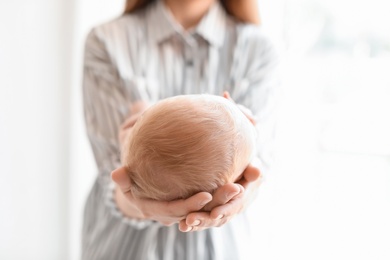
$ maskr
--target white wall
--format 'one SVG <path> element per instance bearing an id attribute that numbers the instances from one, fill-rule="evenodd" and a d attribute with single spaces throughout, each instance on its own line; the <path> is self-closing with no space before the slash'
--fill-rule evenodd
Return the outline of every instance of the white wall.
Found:
<path id="1" fill-rule="evenodd" d="M 64 1 L 43 0 L 29 1 L 0 1 L 0 8 L 0 159 L 0 259 L 67 259 L 68 230 L 67 205 L 68 196 L 69 142 L 69 124 L 70 66 L 66 54 L 69 54 L 69 28 L 64 19 L 69 15 L 68 2 Z"/>
<path id="2" fill-rule="evenodd" d="M 39 0 L 31 1 L 0 1 L 0 237 L 0 259 L 14 260 L 23 259 L 40 259 L 44 260 L 79 259 L 82 208 L 95 173 L 94 165 L 83 127 L 81 101 L 81 75 L 83 44 L 85 36 L 90 27 L 118 14 L 123 6 L 123 1 L 89 1 Z"/>
<path id="3" fill-rule="evenodd" d="M 390 19 L 385 10 L 389 10 L 390 3 L 382 0 L 364 1 L 338 0 L 262 0 L 264 27 L 277 43 L 283 54 L 283 67 L 282 78 L 284 94 L 281 104 L 278 133 L 278 158 L 277 171 L 267 178 L 260 190 L 258 202 L 252 213 L 259 239 L 256 248 L 260 259 L 274 260 L 287 259 L 332 259 L 383 260 L 390 259 L 390 163 L 390 72 L 390 39 L 387 33 L 390 29 Z"/>

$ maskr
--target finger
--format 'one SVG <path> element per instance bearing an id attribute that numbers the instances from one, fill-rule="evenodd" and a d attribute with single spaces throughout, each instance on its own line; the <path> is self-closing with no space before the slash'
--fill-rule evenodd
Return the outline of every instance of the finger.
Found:
<path id="1" fill-rule="evenodd" d="M 259 168 L 256 166 L 250 163 L 243 173 L 243 176 L 237 183 L 241 185 L 245 188 L 251 183 L 258 181 L 261 177 L 261 173 Z"/>
<path id="2" fill-rule="evenodd" d="M 125 141 L 128 135 L 129 135 L 132 128 L 136 123 L 140 116 L 140 113 L 133 115 L 126 119 L 122 125 L 120 126 L 119 133 L 119 141 L 122 147 L 122 145 L 127 141 Z"/>
<path id="3" fill-rule="evenodd" d="M 141 101 L 138 101 L 134 102 L 130 108 L 130 109 L 132 112 L 133 113 L 140 113 L 146 110 L 150 105 L 149 106 L 148 102 L 140 100 Z"/>
<path id="4" fill-rule="evenodd" d="M 187 217 L 187 218 L 180 221 L 179 224 L 179 230 L 183 232 L 190 232 L 203 230 L 213 226 L 214 225 L 209 224 L 205 226 L 204 224 L 209 222 L 211 221 L 209 213 L 205 212 L 199 212 L 197 213 L 190 213 Z"/>
<path id="5" fill-rule="evenodd" d="M 142 213 L 145 218 L 155 220 L 166 226 L 168 226 L 178 222 L 185 217 L 179 212 L 175 211 L 169 206 L 169 202 L 165 201 L 159 201 L 150 199 L 134 198 L 134 202 L 139 209 Z M 131 192 L 129 197 L 131 200 Z"/>
<path id="6" fill-rule="evenodd" d="M 121 126 L 121 128 L 125 129 L 131 127 L 135 124 L 138 119 L 142 114 L 149 106 L 149 105 L 147 102 L 143 101 L 136 101 L 130 108 L 130 110 L 132 115 L 127 118 Z"/>
<path id="7" fill-rule="evenodd" d="M 142 213 L 145 218 L 152 219 L 164 224 L 165 225 L 169 225 L 178 222 L 186 217 L 190 212 L 194 211 L 198 211 L 204 207 L 212 198 L 211 194 L 206 192 L 201 192 L 187 199 L 183 199 L 171 201 L 160 201 L 148 199 L 139 199 L 132 198 L 131 192 L 124 194 L 126 195 L 128 194 L 129 199 L 133 200 L 137 207 Z"/>
<path id="8" fill-rule="evenodd" d="M 211 211 L 214 207 L 219 206 L 224 204 L 237 195 L 240 191 L 239 187 L 233 183 L 228 183 L 219 188 L 214 192 L 212 201 L 207 204 L 204 208 L 205 211 Z"/>
<path id="9" fill-rule="evenodd" d="M 186 224 L 186 219 L 184 219 L 180 221 L 178 227 L 181 232 L 188 232 L 192 231 L 193 227 Z"/>
<path id="10" fill-rule="evenodd" d="M 228 91 L 224 91 L 223 93 L 223 97 L 233 102 L 235 101 L 231 98 L 229 91 L 228 93 Z"/>
<path id="11" fill-rule="evenodd" d="M 126 119 L 122 124 L 120 128 L 123 129 L 123 130 L 128 128 L 134 126 L 134 125 L 139 117 L 141 115 L 138 113 L 136 114 L 135 114 Z"/>
<path id="12" fill-rule="evenodd" d="M 193 212 L 189 214 L 188 214 L 185 220 L 185 224 L 192 227 L 197 226 L 203 226 L 203 224 L 206 220 L 210 219 L 210 213 L 208 212 Z"/>
<path id="13" fill-rule="evenodd" d="M 166 202 L 166 207 L 170 214 L 178 216 L 185 216 L 191 212 L 197 211 L 201 210 L 204 206 L 212 200 L 212 196 L 210 193 L 206 192 L 200 192 L 196 194 L 184 200 L 184 199 L 177 200 L 171 201 Z"/>
<path id="14" fill-rule="evenodd" d="M 215 220 L 221 219 L 223 217 L 229 217 L 241 211 L 243 202 L 242 199 L 244 195 L 244 188 L 238 184 L 234 185 L 239 188 L 239 193 L 234 196 L 234 197 L 224 204 L 218 206 L 213 208 L 211 212 L 193 212 L 188 214 L 186 218 L 186 224 L 189 226 L 207 226 L 209 225 L 204 223 L 209 223 Z"/>
<path id="15" fill-rule="evenodd" d="M 199 231 L 203 230 L 208 228 L 206 228 L 193 226 L 190 226 L 186 225 L 184 221 L 181 221 L 179 224 L 179 230 L 182 232 L 192 232 Z"/>
<path id="16" fill-rule="evenodd" d="M 186 232 L 193 232 L 200 231 L 210 228 L 208 227 L 198 227 L 194 226 L 196 227 L 190 227 L 190 230 Z M 212 227 L 218 227 L 216 225 Z"/>
<path id="17" fill-rule="evenodd" d="M 244 207 L 245 202 L 244 199 L 244 194 L 245 190 L 244 189 L 240 184 L 241 190 L 240 194 L 236 196 L 236 197 L 225 204 L 217 207 L 213 209 L 210 213 L 210 219 L 216 220 L 228 217 L 231 217 L 241 212 Z"/>
<path id="18" fill-rule="evenodd" d="M 211 218 L 210 214 L 206 212 L 201 213 L 203 214 L 192 214 L 192 213 L 188 215 L 185 221 L 183 220 L 180 222 L 179 227 L 182 232 L 198 231 L 206 229 L 212 227 L 218 227 L 226 223 L 232 217 L 228 216 L 225 216 L 221 215 L 217 218 Z"/>
<path id="19" fill-rule="evenodd" d="M 245 170 L 243 174 L 246 180 L 250 182 L 255 181 L 259 178 L 260 178 L 261 174 L 260 169 L 256 166 L 252 164 L 249 164 L 247 168 Z"/>
<path id="20" fill-rule="evenodd" d="M 227 217 L 221 216 L 221 218 L 217 219 L 209 219 L 204 222 L 202 226 L 198 225 L 200 226 L 193 227 L 191 231 L 198 231 L 203 230 L 209 228 L 216 227 L 220 227 L 228 222 L 231 218 L 232 217 Z"/>
<path id="21" fill-rule="evenodd" d="M 112 180 L 116 183 L 123 193 L 126 193 L 130 191 L 131 189 L 131 180 L 128 174 L 127 170 L 125 166 L 124 166 L 114 170 L 111 174 L 111 176 Z"/>

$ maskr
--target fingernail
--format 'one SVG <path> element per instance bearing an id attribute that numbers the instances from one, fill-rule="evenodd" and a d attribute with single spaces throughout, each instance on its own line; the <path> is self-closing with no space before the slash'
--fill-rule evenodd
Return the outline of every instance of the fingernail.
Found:
<path id="1" fill-rule="evenodd" d="M 221 214 L 219 215 L 218 215 L 216 219 L 218 220 L 223 218 L 224 216 L 225 215 Z"/>
<path id="2" fill-rule="evenodd" d="M 232 193 L 228 193 L 226 197 L 228 199 L 230 199 L 237 195 L 239 192 L 230 192 Z"/>
<path id="3" fill-rule="evenodd" d="M 192 230 L 194 228 L 192 226 L 188 226 L 186 230 L 184 230 L 184 232 L 188 232 Z"/>
<path id="4" fill-rule="evenodd" d="M 198 226 L 200 224 L 200 220 L 195 220 L 192 224 L 192 226 Z"/>
<path id="5" fill-rule="evenodd" d="M 206 204 L 210 202 L 209 198 L 208 200 L 205 200 L 200 203 L 200 207 L 201 205 L 202 207 L 206 205 Z"/>

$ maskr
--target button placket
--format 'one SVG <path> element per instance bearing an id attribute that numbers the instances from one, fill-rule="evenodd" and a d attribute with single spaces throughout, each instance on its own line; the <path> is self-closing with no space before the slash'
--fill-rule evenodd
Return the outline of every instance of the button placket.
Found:
<path id="1" fill-rule="evenodd" d="M 190 67 L 194 66 L 194 62 L 195 56 L 194 54 L 197 47 L 196 41 L 193 40 L 193 39 L 189 39 L 185 42 L 187 43 L 185 46 L 185 62 L 186 66 Z"/>
<path id="2" fill-rule="evenodd" d="M 195 57 L 197 45 L 196 40 L 191 37 L 189 37 L 185 39 L 184 50 L 184 55 L 185 75 L 186 75 L 184 80 L 187 87 L 188 93 L 196 93 L 200 91 L 197 86 L 197 80 L 195 70 L 196 72 L 196 64 L 195 60 L 196 56 Z"/>

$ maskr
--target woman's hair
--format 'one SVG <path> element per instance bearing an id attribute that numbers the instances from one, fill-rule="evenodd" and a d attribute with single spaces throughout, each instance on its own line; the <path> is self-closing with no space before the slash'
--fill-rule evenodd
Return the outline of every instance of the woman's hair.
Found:
<path id="1" fill-rule="evenodd" d="M 239 10 L 242 12 L 238 13 L 234 8 L 238 6 L 237 5 L 233 6 L 229 6 L 228 2 L 230 1 L 228 0 L 219 0 L 227 13 L 231 15 L 244 22 L 258 24 L 260 23 L 259 18 L 260 20 L 258 12 L 253 12 L 252 8 L 250 11 L 246 9 L 244 10 Z M 161 0 L 126 0 L 124 13 L 131 13 L 141 9 L 156 1 L 163 1 Z M 235 0 L 229 0 L 232 1 L 237 1 Z"/>
<path id="2" fill-rule="evenodd" d="M 125 8 L 124 13 L 130 13 L 136 11 L 145 7 L 153 2 L 157 1 L 155 0 L 126 0 L 125 4 Z"/>
<path id="3" fill-rule="evenodd" d="M 225 183 L 234 181 L 233 177 L 244 170 L 254 153 L 255 131 L 251 123 L 234 103 L 222 97 L 210 95 L 183 95 L 162 100 L 147 110 L 136 123 L 128 140 L 123 153 L 123 161 L 126 165 L 132 182 L 132 192 L 135 197 L 163 200 L 170 200 L 189 197 L 197 192 L 204 191 L 212 192 Z"/>

